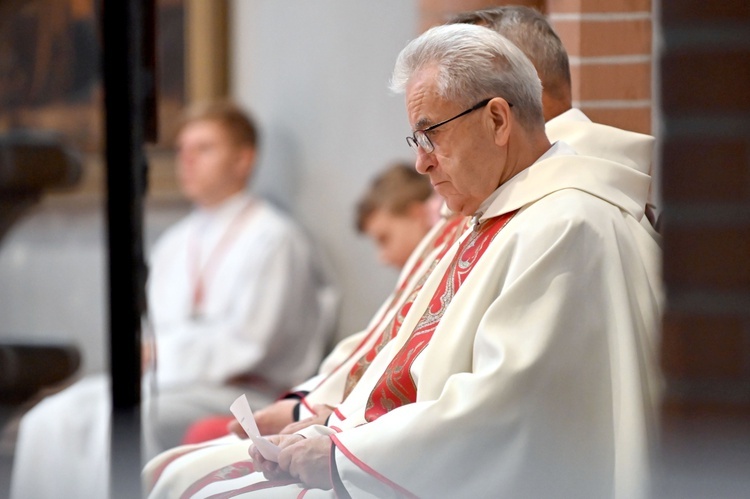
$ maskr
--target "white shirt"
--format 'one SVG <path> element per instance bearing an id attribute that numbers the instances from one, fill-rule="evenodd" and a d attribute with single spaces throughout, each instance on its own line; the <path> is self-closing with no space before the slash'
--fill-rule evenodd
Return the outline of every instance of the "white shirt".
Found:
<path id="1" fill-rule="evenodd" d="M 249 375 L 261 378 L 280 392 L 298 383 L 315 371 L 332 330 L 336 312 L 337 296 L 308 239 L 292 221 L 267 203 L 243 193 L 235 196 L 212 211 L 197 210 L 167 231 L 155 245 L 147 289 L 151 323 L 157 343 L 157 381 L 161 388 L 184 385 L 197 381 L 224 383 L 235 377 Z M 198 274 L 202 274 L 204 290 L 199 318 L 195 316 L 193 298 Z"/>

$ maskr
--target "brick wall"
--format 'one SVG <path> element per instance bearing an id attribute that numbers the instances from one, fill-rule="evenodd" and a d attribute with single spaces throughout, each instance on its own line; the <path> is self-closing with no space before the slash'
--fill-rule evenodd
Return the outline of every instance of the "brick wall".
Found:
<path id="1" fill-rule="evenodd" d="M 715 3 L 688 0 L 677 3 L 664 3 L 661 20 L 665 48 L 660 61 L 663 132 L 661 136 L 662 193 L 665 221 L 664 277 L 669 293 L 669 310 L 666 316 L 663 361 L 674 388 L 673 406 L 733 405 L 750 413 L 750 3 L 740 1 Z"/>
<path id="2" fill-rule="evenodd" d="M 748 494 L 747 464 L 750 459 L 750 2 L 742 0 L 714 2 L 683 0 L 661 3 L 659 22 L 664 47 L 659 60 L 660 139 L 661 191 L 664 226 L 664 278 L 667 289 L 668 307 L 663 322 L 662 365 L 667 383 L 667 395 L 662 414 L 665 475 L 660 493 L 676 497 L 693 489 L 689 497 L 740 497 Z M 669 477 L 684 477 L 682 491 Z"/>
<path id="3" fill-rule="evenodd" d="M 569 54 L 570 59 L 574 106 L 580 108 L 594 121 L 644 133 L 651 132 L 652 19 L 651 0 L 547 0 L 546 7 L 549 18 L 562 40 Z"/>

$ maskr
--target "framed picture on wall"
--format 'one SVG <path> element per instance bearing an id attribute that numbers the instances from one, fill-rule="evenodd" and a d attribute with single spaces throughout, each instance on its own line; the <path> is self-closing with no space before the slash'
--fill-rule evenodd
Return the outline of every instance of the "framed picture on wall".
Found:
<path id="1" fill-rule="evenodd" d="M 101 152 L 103 137 L 103 109 L 101 63 L 101 39 L 99 31 L 101 0 L 3 0 L 0 4 L 0 132 L 21 129 L 39 129 L 59 131 L 76 148 L 85 153 Z M 186 18 L 186 3 L 180 0 L 157 0 L 156 52 L 159 137 L 159 145 L 165 145 L 166 128 L 186 102 Z"/>

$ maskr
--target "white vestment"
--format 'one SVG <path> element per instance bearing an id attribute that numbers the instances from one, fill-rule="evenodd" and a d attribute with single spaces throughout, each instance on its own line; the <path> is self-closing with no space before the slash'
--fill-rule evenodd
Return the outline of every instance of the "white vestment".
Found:
<path id="1" fill-rule="evenodd" d="M 592 122 L 580 109 L 572 108 L 547 122 L 545 128 L 546 133 L 551 142 L 562 141 L 574 148 L 578 154 L 605 159 L 623 164 L 643 173 L 650 175 L 655 137 Z M 309 391 L 300 408 L 300 420 L 313 414 L 309 408 L 314 404 L 336 405 L 340 402 L 346 376 L 358 356 L 372 345 L 373 337 L 366 337 L 366 333 L 377 325 L 386 325 L 403 302 L 405 296 L 394 306 L 391 295 L 364 331 L 346 338 L 340 342 L 322 364 L 318 376 L 297 387 L 296 391 Z M 428 235 L 413 253 L 401 273 L 397 288 L 410 272 L 413 261 L 424 249 L 425 244 L 434 236 Z M 643 217 L 642 222 L 646 228 L 653 232 L 653 228 L 647 219 Z M 431 233 L 437 233 L 445 222 L 445 218 Z M 655 207 L 649 198 L 648 206 L 655 211 Z M 384 320 L 383 314 L 389 314 Z M 422 273 L 418 273 L 416 280 Z M 391 308 L 384 308 L 390 304 Z"/>
<path id="2" fill-rule="evenodd" d="M 416 401 L 395 408 L 368 423 L 364 411 L 373 388 L 420 319 L 457 251 L 456 243 L 431 274 L 403 321 L 402 332 L 381 351 L 354 389 L 325 427 L 309 427 L 303 434 L 331 433 L 337 475 L 351 497 L 487 497 L 638 498 L 648 494 L 649 455 L 659 384 L 656 349 L 661 302 L 660 249 L 652 234 L 641 224 L 649 183 L 648 175 L 616 162 L 589 157 L 556 154 L 542 159 L 501 186 L 483 208 L 482 221 L 519 210 L 493 240 L 448 305 L 430 341 L 409 367 L 416 389 Z M 264 479 L 258 472 L 228 479 L 224 468 L 247 458 L 247 441 L 174 449 L 148 463 L 143 475 L 153 498 L 180 497 L 194 482 L 219 469 L 222 479 L 193 490 L 193 497 L 206 497 L 226 490 L 240 490 Z M 296 497 L 302 486 L 292 485 L 253 492 L 257 496 Z M 305 497 L 336 497 L 333 491 L 310 490 Z"/>
<path id="3" fill-rule="evenodd" d="M 147 457 L 179 444 L 187 426 L 199 418 L 225 411 L 234 398 L 245 392 L 255 407 L 264 407 L 284 391 L 308 377 L 319 363 L 335 323 L 339 298 L 327 269 L 306 235 L 286 216 L 262 200 L 244 193 L 234 196 L 212 211 L 196 210 L 169 229 L 158 240 L 151 255 L 147 289 L 150 324 L 156 343 L 155 382 L 144 386 L 144 393 L 153 395 L 144 400 L 143 423 Z M 36 499 L 50 497 L 106 497 L 108 477 L 109 417 L 110 395 L 107 376 L 90 376 L 40 402 L 22 418 L 18 434 L 11 489 L 13 499 Z M 198 280 L 202 281 L 201 299 L 194 299 Z"/>
<path id="4" fill-rule="evenodd" d="M 545 126 L 546 134 L 551 142 L 564 141 L 575 149 L 579 154 L 601 158 L 623 163 L 651 176 L 652 180 L 646 204 L 646 218 L 643 223 L 649 223 L 652 228 L 657 228 L 660 213 L 653 186 L 653 173 L 652 168 L 655 137 L 593 122 L 581 111 L 576 108 L 572 108 L 548 121 Z"/>

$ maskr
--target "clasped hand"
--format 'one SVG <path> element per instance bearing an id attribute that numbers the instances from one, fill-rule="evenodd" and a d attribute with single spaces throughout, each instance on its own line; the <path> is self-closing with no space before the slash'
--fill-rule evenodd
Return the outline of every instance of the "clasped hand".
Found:
<path id="1" fill-rule="evenodd" d="M 277 445 L 282 449 L 279 455 L 279 462 L 277 463 L 265 459 L 254 445 L 250 446 L 249 453 L 255 465 L 256 471 L 262 471 L 267 480 L 276 480 L 292 478 L 299 481 L 308 487 L 327 490 L 332 488 L 330 469 L 331 450 L 332 442 L 328 436 L 317 436 L 309 438 L 305 438 L 300 435 L 294 434 L 292 435 L 276 435 L 267 437 L 268 440 Z"/>

